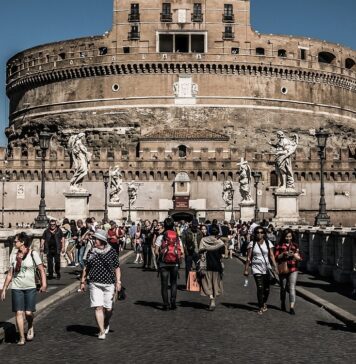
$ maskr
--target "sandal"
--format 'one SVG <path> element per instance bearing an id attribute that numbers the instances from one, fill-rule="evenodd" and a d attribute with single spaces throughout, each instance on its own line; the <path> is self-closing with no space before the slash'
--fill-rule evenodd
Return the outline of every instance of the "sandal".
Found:
<path id="1" fill-rule="evenodd" d="M 258 316 L 259 315 L 262 315 L 263 314 L 263 310 L 261 309 L 257 311 Z"/>
<path id="2" fill-rule="evenodd" d="M 268 309 L 266 304 L 265 303 L 262 309 L 262 312 L 266 312 Z"/>
<path id="3" fill-rule="evenodd" d="M 20 339 L 17 343 L 18 346 L 23 346 L 27 343 L 26 342 L 25 338 L 20 338 Z"/>
<path id="4" fill-rule="evenodd" d="M 32 341 L 34 337 L 34 330 L 32 326 L 28 331 L 27 334 L 26 338 L 28 342 L 29 341 Z"/>

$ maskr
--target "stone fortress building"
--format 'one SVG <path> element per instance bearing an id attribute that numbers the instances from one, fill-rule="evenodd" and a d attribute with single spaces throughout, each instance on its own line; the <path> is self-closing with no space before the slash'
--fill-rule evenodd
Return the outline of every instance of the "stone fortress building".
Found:
<path id="1" fill-rule="evenodd" d="M 250 24 L 250 0 L 114 0 L 113 28 L 103 35 L 42 45 L 16 54 L 7 63 L 7 92 L 10 102 L 9 126 L 6 130 L 8 147 L 0 151 L 0 175 L 10 179 L 5 184 L 5 223 L 32 222 L 37 215 L 40 190 L 40 171 L 41 163 L 38 133 L 46 125 L 53 134 L 46 164 L 46 200 L 48 215 L 64 217 L 64 193 L 73 174 L 67 147 L 69 136 L 85 131 L 87 147 L 93 154 L 88 175 L 84 184 L 90 193 L 90 214 L 102 218 L 104 206 L 103 174 L 118 164 L 122 172 L 124 187 L 121 197 L 123 216 L 128 214 L 127 183 L 134 180 L 139 189 L 132 217 L 161 218 L 168 213 L 194 214 L 201 219 L 226 217 L 227 209 L 222 198 L 222 185 L 225 180 L 233 180 L 235 217 L 239 218 L 238 168 L 236 164 L 243 158 L 249 162 L 252 170 L 263 172 L 258 192 L 258 206 L 270 208 L 265 218 L 273 217 L 276 180 L 273 157 L 268 141 L 275 138 L 276 130 L 283 130 L 287 136 L 297 132 L 300 141 L 293 163 L 296 188 L 303 193 L 299 199 L 300 216 L 311 224 L 318 209 L 320 181 L 319 160 L 313 130 L 323 127 L 331 133 L 326 154 L 325 175 L 327 208 L 334 224 L 354 225 L 356 214 L 356 110 L 356 52 L 344 46 L 308 38 L 258 33 Z"/>

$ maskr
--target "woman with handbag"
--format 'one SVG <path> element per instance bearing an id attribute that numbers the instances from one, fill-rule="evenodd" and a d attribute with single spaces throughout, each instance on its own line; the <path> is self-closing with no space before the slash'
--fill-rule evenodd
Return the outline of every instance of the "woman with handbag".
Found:
<path id="1" fill-rule="evenodd" d="M 15 236 L 14 242 L 15 244 L 15 249 L 10 258 L 10 268 L 5 280 L 1 295 L 1 300 L 5 301 L 6 291 L 12 281 L 11 291 L 12 295 L 12 311 L 16 313 L 16 322 L 20 337 L 17 345 L 25 345 L 26 341 L 32 341 L 34 337 L 34 328 L 33 324 L 34 318 L 33 314 L 36 310 L 36 270 L 38 270 L 40 277 L 40 292 L 46 292 L 47 286 L 45 273 L 43 264 L 38 253 L 30 248 L 31 243 L 27 233 L 21 232 Z M 24 314 L 28 325 L 28 329 L 26 337 L 24 331 Z"/>
<path id="2" fill-rule="evenodd" d="M 201 295 L 210 297 L 210 301 L 209 310 L 212 311 L 216 308 L 216 297 L 223 293 L 222 274 L 223 276 L 223 266 L 221 260 L 225 252 L 225 245 L 222 240 L 218 239 L 219 229 L 217 225 L 213 225 L 210 230 L 210 236 L 204 237 L 201 240 L 199 247 L 199 254 L 200 258 L 199 263 L 199 271 L 201 278 Z"/>
<path id="3" fill-rule="evenodd" d="M 275 257 L 278 264 L 278 268 L 280 281 L 280 288 L 281 310 L 286 312 L 286 304 L 285 302 L 287 289 L 289 292 L 290 310 L 290 314 L 295 315 L 295 308 L 296 294 L 295 290 L 298 274 L 298 262 L 302 260 L 299 251 L 299 247 L 292 230 L 290 229 L 285 229 L 282 233 L 280 241 L 275 250 Z"/>
<path id="4" fill-rule="evenodd" d="M 274 272 L 277 268 L 273 252 L 273 244 L 267 240 L 265 228 L 258 226 L 253 231 L 252 239 L 247 248 L 247 258 L 245 266 L 244 274 L 247 278 L 249 274 L 249 266 L 251 265 L 253 275 L 256 283 L 258 304 L 258 314 L 261 315 L 267 311 L 267 301 L 269 296 L 271 280 L 274 276 Z M 271 263 L 274 269 L 274 271 L 272 270 Z"/>

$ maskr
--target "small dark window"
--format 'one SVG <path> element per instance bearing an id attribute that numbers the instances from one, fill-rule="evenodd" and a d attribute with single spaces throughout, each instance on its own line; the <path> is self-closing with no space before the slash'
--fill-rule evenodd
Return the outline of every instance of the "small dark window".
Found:
<path id="1" fill-rule="evenodd" d="M 59 60 L 65 60 L 66 56 L 67 55 L 63 52 L 59 53 L 58 56 Z"/>
<path id="2" fill-rule="evenodd" d="M 198 35 L 192 34 L 191 37 L 191 52 L 196 53 L 204 53 L 205 49 L 205 39 L 204 35 Z"/>
<path id="3" fill-rule="evenodd" d="M 202 8 L 202 7 L 201 3 L 194 3 L 193 7 L 192 22 L 201 22 L 203 21 Z"/>
<path id="4" fill-rule="evenodd" d="M 234 35 L 232 26 L 228 25 L 230 26 L 225 26 L 225 30 L 223 34 L 223 39 L 226 40 L 230 40 L 234 38 Z"/>
<path id="5" fill-rule="evenodd" d="M 140 143 L 137 143 L 136 146 L 136 158 L 139 158 L 140 156 Z"/>
<path id="6" fill-rule="evenodd" d="M 278 186 L 278 179 L 277 175 L 275 171 L 272 171 L 270 175 L 270 186 Z"/>
<path id="7" fill-rule="evenodd" d="M 137 3 L 132 3 L 131 6 L 130 15 L 129 13 L 128 20 L 130 22 L 138 22 L 140 21 L 139 4 Z"/>
<path id="8" fill-rule="evenodd" d="M 106 55 L 108 52 L 108 48 L 106 47 L 100 47 L 99 50 L 99 55 Z"/>
<path id="9" fill-rule="evenodd" d="M 11 74 L 16 73 L 18 70 L 18 66 L 17 65 L 13 65 L 11 68 Z"/>
<path id="10" fill-rule="evenodd" d="M 352 69 L 355 65 L 356 64 L 354 60 L 350 58 L 347 58 L 345 61 L 345 68 L 348 69 Z"/>
<path id="11" fill-rule="evenodd" d="M 240 53 L 240 49 L 236 47 L 232 47 L 234 48 L 231 48 L 231 54 L 239 54 Z"/>
<path id="12" fill-rule="evenodd" d="M 137 25 L 133 25 L 135 26 L 131 26 L 131 31 L 130 31 L 128 36 L 129 40 L 138 40 L 140 39 L 140 35 L 139 30 Z"/>
<path id="13" fill-rule="evenodd" d="M 163 3 L 162 5 L 161 22 L 172 22 L 171 4 L 169 3 Z"/>
<path id="14" fill-rule="evenodd" d="M 259 47 L 257 48 L 256 49 L 256 55 L 261 56 L 265 55 L 265 49 L 260 47 Z"/>
<path id="15" fill-rule="evenodd" d="M 130 47 L 123 47 L 123 51 L 125 54 L 130 53 Z"/>
<path id="16" fill-rule="evenodd" d="M 302 60 L 306 60 L 306 49 L 300 49 L 300 59 Z"/>
<path id="17" fill-rule="evenodd" d="M 285 58 L 287 57 L 287 51 L 284 49 L 279 49 L 278 52 L 278 57 Z"/>
<path id="18" fill-rule="evenodd" d="M 189 35 L 181 34 L 177 34 L 175 37 L 175 52 L 181 53 L 185 53 L 189 52 Z"/>
<path id="19" fill-rule="evenodd" d="M 333 63 L 336 58 L 337 57 L 333 54 L 329 52 L 320 52 L 318 55 L 318 62 L 322 63 L 331 64 Z"/>
<path id="20" fill-rule="evenodd" d="M 233 5 L 231 4 L 224 4 L 223 22 L 234 22 Z"/>
<path id="21" fill-rule="evenodd" d="M 163 52 L 166 53 L 173 52 L 173 35 L 171 34 L 160 34 L 159 37 L 159 52 Z"/>
<path id="22" fill-rule="evenodd" d="M 181 145 L 177 147 L 179 148 L 178 149 L 179 157 L 182 158 L 186 157 L 187 153 L 187 147 L 185 145 Z"/>

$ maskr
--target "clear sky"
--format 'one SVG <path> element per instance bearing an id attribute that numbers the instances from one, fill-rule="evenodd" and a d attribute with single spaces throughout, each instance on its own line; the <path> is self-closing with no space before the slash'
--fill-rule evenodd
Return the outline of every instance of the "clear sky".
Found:
<path id="1" fill-rule="evenodd" d="M 5 93 L 5 83 L 6 61 L 17 52 L 38 45 L 55 41 L 93 35 L 100 35 L 111 28 L 112 18 L 112 0 L 0 0 L 0 133 L 0 145 L 5 146 L 7 142 L 3 131 L 8 124 L 8 100 Z M 251 0 L 252 24 L 255 29 L 262 33 L 268 33 L 306 36 L 343 44 L 356 50 L 356 0 Z"/>

